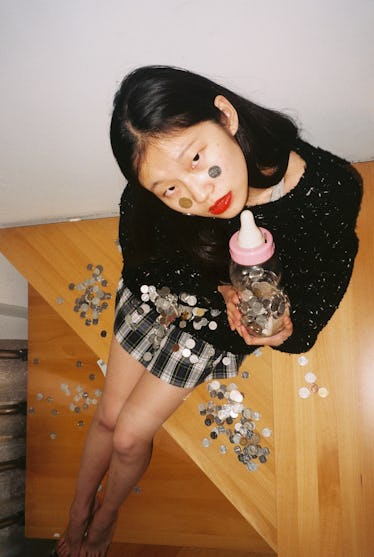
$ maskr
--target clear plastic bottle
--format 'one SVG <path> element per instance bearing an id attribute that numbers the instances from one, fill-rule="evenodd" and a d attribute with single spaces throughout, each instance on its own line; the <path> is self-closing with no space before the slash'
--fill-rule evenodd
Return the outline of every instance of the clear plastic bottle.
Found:
<path id="1" fill-rule="evenodd" d="M 275 252 L 275 247 L 271 233 L 266 229 L 257 227 L 253 215 L 248 209 L 241 213 L 241 229 L 231 237 L 229 244 L 231 258 L 230 271 L 230 278 L 233 286 L 237 289 L 240 301 L 238 307 L 242 315 L 242 322 L 249 332 L 253 335 L 266 337 L 271 336 L 282 330 L 285 315 L 289 315 L 290 307 L 289 299 L 280 284 L 281 280 L 281 267 Z"/>

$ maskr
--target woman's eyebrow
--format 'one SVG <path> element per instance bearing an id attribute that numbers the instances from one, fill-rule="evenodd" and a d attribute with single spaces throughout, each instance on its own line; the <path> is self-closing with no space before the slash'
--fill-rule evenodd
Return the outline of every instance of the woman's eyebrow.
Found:
<path id="1" fill-rule="evenodd" d="M 150 189 L 153 192 L 155 188 L 162 184 L 163 180 L 162 180 L 154 182 L 151 186 Z"/>
<path id="2" fill-rule="evenodd" d="M 197 140 L 197 138 L 193 138 L 187 145 L 183 147 L 179 154 L 176 156 L 176 160 L 178 161 L 184 157 L 186 153 L 194 144 Z M 155 188 L 161 184 L 162 184 L 163 180 L 159 180 L 161 181 L 156 181 L 151 185 L 150 190 L 153 192 Z"/>
<path id="3" fill-rule="evenodd" d="M 192 146 L 196 141 L 196 138 L 194 138 L 184 147 L 177 157 L 177 160 L 179 160 L 183 158 L 185 154 Z"/>

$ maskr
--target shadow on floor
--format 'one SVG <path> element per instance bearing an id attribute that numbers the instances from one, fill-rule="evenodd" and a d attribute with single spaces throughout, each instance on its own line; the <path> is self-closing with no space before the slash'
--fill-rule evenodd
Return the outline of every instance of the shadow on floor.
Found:
<path id="1" fill-rule="evenodd" d="M 29 540 L 24 540 L 24 545 L 23 549 L 24 553 L 21 557 L 49 557 L 52 551 L 55 546 L 55 542 L 52 540 L 27 539 Z"/>
<path id="2" fill-rule="evenodd" d="M 24 537 L 24 528 L 20 525 L 12 524 L 14 525 L 4 528 L 0 531 L 0 557 L 49 557 L 55 545 L 54 540 L 36 539 L 29 539 Z"/>

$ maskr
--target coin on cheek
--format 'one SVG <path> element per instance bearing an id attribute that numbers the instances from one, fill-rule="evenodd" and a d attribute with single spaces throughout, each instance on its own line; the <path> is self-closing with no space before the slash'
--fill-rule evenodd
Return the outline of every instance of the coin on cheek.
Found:
<path id="1" fill-rule="evenodd" d="M 188 209 L 192 206 L 192 200 L 188 198 L 184 197 L 181 197 L 178 202 L 178 203 L 181 208 Z"/>
<path id="2" fill-rule="evenodd" d="M 208 174 L 211 178 L 215 178 L 219 176 L 222 172 L 221 168 L 217 165 L 210 167 L 208 171 Z"/>

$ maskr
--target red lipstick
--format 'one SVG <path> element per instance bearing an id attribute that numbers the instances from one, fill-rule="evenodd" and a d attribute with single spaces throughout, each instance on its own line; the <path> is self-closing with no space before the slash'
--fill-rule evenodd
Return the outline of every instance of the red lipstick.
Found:
<path id="1" fill-rule="evenodd" d="M 221 214 L 222 213 L 227 210 L 231 203 L 232 196 L 232 192 L 231 191 L 219 199 L 209 208 L 209 212 L 215 215 Z"/>

